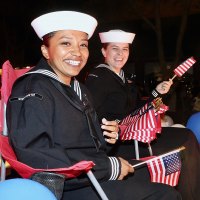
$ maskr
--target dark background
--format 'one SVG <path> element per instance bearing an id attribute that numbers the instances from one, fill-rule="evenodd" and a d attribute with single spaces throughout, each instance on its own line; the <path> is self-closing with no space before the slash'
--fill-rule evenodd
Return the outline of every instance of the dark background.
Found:
<path id="1" fill-rule="evenodd" d="M 173 69 L 179 64 L 189 57 L 193 55 L 198 62 L 180 79 L 176 79 L 173 89 L 167 100 L 170 104 L 172 97 L 176 96 L 175 100 L 171 107 L 172 112 L 180 113 L 176 122 L 185 123 L 192 111 L 192 102 L 195 95 L 194 92 L 199 91 L 199 86 L 200 68 L 199 64 L 200 52 L 200 27 L 200 0 L 118 0 L 56 0 L 42 0 L 38 1 L 22 0 L 1 1 L 0 12 L 0 24 L 1 28 L 0 35 L 0 64 L 2 65 L 6 60 L 10 60 L 13 66 L 21 68 L 35 65 L 41 56 L 40 49 L 41 42 L 33 30 L 30 24 L 33 19 L 38 16 L 47 12 L 59 10 L 74 10 L 88 13 L 95 17 L 98 21 L 98 26 L 89 44 L 90 54 L 88 63 L 77 79 L 83 81 L 86 73 L 93 67 L 103 59 L 100 52 L 101 47 L 98 32 L 105 31 L 112 29 L 123 29 L 123 30 L 136 33 L 135 39 L 133 43 L 129 60 L 124 70 L 129 74 L 134 74 L 134 82 L 138 85 L 144 88 L 147 93 L 157 84 L 158 78 L 167 79 L 173 75 Z M 161 43 L 162 48 L 158 47 L 158 38 L 161 33 L 162 39 Z M 163 50 L 163 58 L 159 55 Z M 160 28 L 156 24 L 159 20 Z M 178 45 L 179 49 L 178 54 L 176 50 Z"/>

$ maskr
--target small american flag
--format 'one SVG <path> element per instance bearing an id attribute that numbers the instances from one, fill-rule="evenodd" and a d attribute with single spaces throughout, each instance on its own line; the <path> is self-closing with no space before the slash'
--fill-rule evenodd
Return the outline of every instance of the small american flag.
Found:
<path id="1" fill-rule="evenodd" d="M 194 63 L 195 65 L 196 60 L 192 57 L 189 58 L 181 64 L 176 68 L 174 70 L 175 75 L 179 77 L 181 77 Z"/>
<path id="2" fill-rule="evenodd" d="M 180 152 L 175 152 L 175 153 L 168 155 L 161 157 L 163 156 L 159 156 L 155 159 L 151 159 L 147 164 L 150 174 L 152 183 L 153 182 L 156 182 L 166 184 L 173 186 L 176 186 L 178 183 L 180 173 L 181 169 L 181 163 Z"/>

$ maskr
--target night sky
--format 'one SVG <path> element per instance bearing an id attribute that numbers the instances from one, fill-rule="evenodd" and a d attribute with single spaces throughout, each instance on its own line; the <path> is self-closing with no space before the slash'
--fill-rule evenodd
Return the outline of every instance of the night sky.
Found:
<path id="1" fill-rule="evenodd" d="M 35 1 L 12 0 L 1 2 L 0 14 L 1 18 L 0 22 L 1 28 L 0 60 L 1 66 L 8 58 L 15 67 L 21 67 L 36 64 L 41 56 L 40 49 L 41 42 L 37 37 L 30 24 L 33 19 L 38 16 L 47 12 L 59 10 L 72 10 L 85 12 L 92 15 L 97 19 L 99 23 L 94 35 L 90 41 L 90 56 L 88 64 L 85 68 L 85 72 L 93 65 L 103 59 L 100 52 L 101 45 L 98 36 L 98 32 L 103 31 L 107 31 L 110 29 L 123 29 L 123 30 L 136 33 L 136 36 L 132 46 L 129 63 L 145 63 L 143 64 L 158 62 L 158 54 L 156 37 L 156 33 L 145 21 L 141 16 L 147 17 L 150 22 L 154 23 L 154 1 L 152 0 L 147 1 L 143 0 L 136 1 L 126 0 L 122 1 L 118 0 L 100 0 L 71 0 L 59 1 L 47 0 Z M 175 56 L 175 50 L 181 21 L 182 7 L 181 1 L 169 0 L 165 4 L 161 3 L 161 16 L 164 50 L 165 56 L 167 61 L 172 62 Z M 185 59 L 190 56 L 194 56 L 199 60 L 200 45 L 200 41 L 199 37 L 200 33 L 199 27 L 200 15 L 200 6 L 197 2 L 199 0 L 193 0 L 192 6 L 189 12 L 186 30 L 184 36 L 181 51 L 180 61 Z M 139 2 L 139 14 L 136 14 L 130 2 L 134 5 L 134 2 Z"/>

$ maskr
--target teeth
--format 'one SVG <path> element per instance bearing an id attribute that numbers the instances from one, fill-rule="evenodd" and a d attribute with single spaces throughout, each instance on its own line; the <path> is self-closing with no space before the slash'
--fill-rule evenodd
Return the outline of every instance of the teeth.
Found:
<path id="1" fill-rule="evenodd" d="M 65 61 L 71 65 L 76 65 L 76 66 L 80 64 L 80 61 L 69 60 Z"/>

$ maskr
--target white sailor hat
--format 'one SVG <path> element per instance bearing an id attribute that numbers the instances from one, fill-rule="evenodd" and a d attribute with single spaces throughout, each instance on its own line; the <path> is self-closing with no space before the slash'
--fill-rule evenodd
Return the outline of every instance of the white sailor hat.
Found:
<path id="1" fill-rule="evenodd" d="M 110 43 L 114 42 L 121 43 L 130 43 L 130 44 L 132 43 L 135 36 L 135 34 L 133 33 L 127 32 L 120 30 L 109 30 L 111 31 L 99 33 L 99 38 L 100 36 L 101 43 Z"/>
<path id="2" fill-rule="evenodd" d="M 43 36 L 51 32 L 62 30 L 76 30 L 84 32 L 88 34 L 88 39 L 92 36 L 94 32 L 97 25 L 97 20 L 93 17 L 87 14 L 81 13 L 82 12 L 70 11 L 56 11 L 58 12 L 53 12 L 45 14 L 35 19 L 31 22 L 31 24 L 39 38 L 42 39 Z"/>

